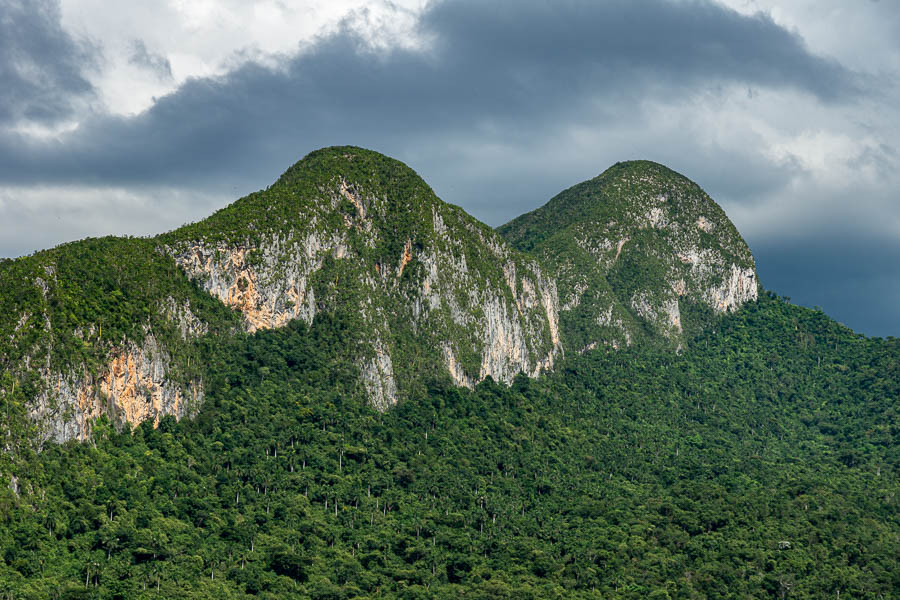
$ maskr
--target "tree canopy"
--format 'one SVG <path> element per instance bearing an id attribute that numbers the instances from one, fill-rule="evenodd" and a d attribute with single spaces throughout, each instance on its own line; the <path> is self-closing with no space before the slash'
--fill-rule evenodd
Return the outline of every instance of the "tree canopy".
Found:
<path id="1" fill-rule="evenodd" d="M 198 418 L 177 422 L 171 417 L 121 432 L 99 422 L 91 444 L 70 443 L 15 458 L 14 479 L 0 491 L 0 596 L 15 598 L 688 598 L 890 598 L 900 589 L 898 492 L 900 364 L 899 340 L 866 339 L 816 312 L 767 294 L 698 336 L 679 354 L 659 348 L 598 350 L 568 357 L 556 373 L 534 380 L 520 377 L 509 387 L 486 380 L 473 391 L 455 387 L 441 375 L 422 383 L 405 403 L 383 414 L 368 407 L 343 341 L 347 324 L 323 314 L 310 328 L 296 321 L 284 329 L 241 335 L 203 351 L 214 376 Z"/>

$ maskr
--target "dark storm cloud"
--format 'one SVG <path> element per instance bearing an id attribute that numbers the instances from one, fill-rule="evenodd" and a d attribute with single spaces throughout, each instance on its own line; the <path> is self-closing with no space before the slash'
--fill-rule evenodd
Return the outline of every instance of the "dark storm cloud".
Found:
<path id="1" fill-rule="evenodd" d="M 270 179 L 303 153 L 322 145 L 353 142 L 402 155 L 405 148 L 445 136 L 455 139 L 492 135 L 526 142 L 566 124 L 602 117 L 619 121 L 645 97 L 673 99 L 690 95 L 697 87 L 734 82 L 801 90 L 827 103 L 851 96 L 857 92 L 854 76 L 834 63 L 809 53 L 798 36 L 777 26 L 767 16 L 746 17 L 710 2 L 657 0 L 485 2 L 458 0 L 433 4 L 421 18 L 420 31 L 430 43 L 428 50 L 373 50 L 348 27 L 322 39 L 275 70 L 250 62 L 218 79 L 193 79 L 137 117 L 93 116 L 60 141 L 41 142 L 6 133 L 0 141 L 0 179 L 18 184 L 33 181 L 128 183 L 205 184 L 220 178 Z"/>
<path id="2" fill-rule="evenodd" d="M 900 296 L 900 241 L 894 238 L 875 237 L 853 232 L 849 235 L 834 230 L 820 233 L 819 238 L 748 240 L 753 248 L 761 281 L 766 287 L 791 298 L 791 302 L 811 307 L 820 306 L 829 316 L 862 333 L 881 336 L 900 335 L 900 313 L 897 309 L 897 300 Z"/>
<path id="3" fill-rule="evenodd" d="M 475 0 L 440 3 L 424 17 L 424 26 L 436 32 L 449 63 L 460 65 L 463 71 L 480 64 L 479 73 L 519 82 L 526 89 L 532 82 L 545 89 L 555 82 L 570 85 L 587 94 L 623 82 L 661 83 L 677 87 L 693 86 L 697 81 L 737 81 L 767 85 L 797 87 L 828 101 L 853 92 L 853 80 L 838 64 L 810 55 L 799 37 L 779 27 L 768 16 L 747 17 L 708 1 L 614 0 L 606 2 L 548 1 L 521 2 L 508 0 L 486 4 Z"/>
<path id="4" fill-rule="evenodd" d="M 26 121 L 50 124 L 72 116 L 74 101 L 92 93 L 92 87 L 82 72 L 94 62 L 91 49 L 75 41 L 61 29 L 58 3 L 51 0 L 0 0 L 0 124 L 8 125 Z M 11 152 L 7 146 L 2 152 Z"/>

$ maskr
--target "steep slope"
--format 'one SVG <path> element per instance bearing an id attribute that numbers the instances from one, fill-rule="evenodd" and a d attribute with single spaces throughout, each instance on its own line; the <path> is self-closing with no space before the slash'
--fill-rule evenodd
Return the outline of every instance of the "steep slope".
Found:
<path id="1" fill-rule="evenodd" d="M 199 224 L 190 225 L 158 238 L 188 275 L 225 304 L 241 310 L 247 332 L 281 326 L 295 318 L 310 323 L 321 312 L 345 315 L 353 325 L 346 341 L 356 347 L 362 380 L 375 406 L 383 409 L 397 402 L 413 384 L 443 365 L 457 384 L 470 386 L 488 376 L 507 383 L 521 371 L 533 376 L 551 367 L 560 350 L 555 284 L 532 260 L 506 246 L 498 234 L 460 210 L 439 200 L 429 186 L 406 165 L 375 152 L 353 147 L 335 147 L 313 152 L 287 171 L 273 186 L 238 201 Z"/>
<path id="2" fill-rule="evenodd" d="M 194 286 L 152 239 L 104 238 L 79 241 L 19 259 L 0 261 L 0 396 L 5 403 L 7 421 L 7 445 L 34 437 L 29 432 L 13 431 L 13 424 L 33 424 L 38 442 L 87 438 L 94 418 L 105 415 L 115 422 L 157 421 L 168 413 L 177 417 L 196 412 L 204 395 L 200 340 L 206 335 L 238 330 L 237 316 Z"/>
<path id="3" fill-rule="evenodd" d="M 428 381 L 441 376 L 468 388 L 489 377 L 508 384 L 521 372 L 533 377 L 550 370 L 565 351 L 580 351 L 600 345 L 621 347 L 646 339 L 681 346 L 685 329 L 700 329 L 706 322 L 756 296 L 756 277 L 750 252 L 720 208 L 693 183 L 657 164 L 642 162 L 618 164 L 599 177 L 563 192 L 544 207 L 500 229 L 510 242 L 457 207 L 445 203 L 406 165 L 375 152 L 354 147 L 333 147 L 313 152 L 285 172 L 271 187 L 238 200 L 205 220 L 153 238 L 85 240 L 0 264 L 0 399 L 24 427 L 36 425 L 38 441 L 86 439 L 96 418 L 105 415 L 116 425 L 194 414 L 204 397 L 204 381 L 210 374 L 205 348 L 241 334 L 282 327 L 297 319 L 309 325 L 321 314 L 345 322 L 345 356 L 359 372 L 357 387 L 379 411 L 421 393 Z M 30 433 L 6 428 L 8 440 L 34 438 Z"/>
<path id="4" fill-rule="evenodd" d="M 239 200 L 205 220 L 155 238 L 86 240 L 0 264 L 0 334 L 3 339 L 0 390 L 9 412 L 31 417 L 19 422 L 36 424 L 38 440 L 86 439 L 94 419 L 106 415 L 117 425 L 195 413 L 203 397 L 204 345 L 240 333 L 280 327 L 297 318 L 309 324 L 322 312 L 342 317 L 349 325 L 346 331 L 348 355 L 361 374 L 360 383 L 375 407 L 385 410 L 430 378 L 447 374 L 456 384 L 470 387 L 488 377 L 508 383 L 521 371 L 533 377 L 551 368 L 561 352 L 555 283 L 531 259 L 507 246 L 498 234 L 457 207 L 441 202 L 425 182 L 404 164 L 366 149 L 343 147 L 315 151 L 292 167 L 271 187 Z"/>
<path id="5" fill-rule="evenodd" d="M 694 334 L 712 321 L 715 315 L 732 311 L 758 294 L 758 283 L 752 253 L 724 212 L 697 184 L 661 165 L 646 160 L 618 163 L 597 177 L 561 192 L 544 206 L 501 226 L 498 231 L 516 248 L 535 254 L 556 277 L 560 300 L 560 328 L 568 350 L 582 351 L 605 343 L 619 348 L 645 339 L 680 346 L 687 331 Z"/>

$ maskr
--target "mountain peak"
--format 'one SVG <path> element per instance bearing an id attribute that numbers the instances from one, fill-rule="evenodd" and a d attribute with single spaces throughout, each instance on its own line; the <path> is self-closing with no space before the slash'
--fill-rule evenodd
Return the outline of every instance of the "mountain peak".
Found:
<path id="1" fill-rule="evenodd" d="M 598 176 L 561 192 L 545 205 L 499 228 L 499 232 L 516 248 L 536 254 L 558 274 L 562 329 L 581 349 L 603 344 L 628 345 L 643 338 L 663 337 L 680 346 L 685 330 L 696 331 L 712 320 L 715 314 L 734 310 L 746 300 L 757 298 L 758 284 L 752 253 L 723 210 L 694 182 L 663 165 L 651 161 L 641 160 L 616 163 Z"/>
<path id="2" fill-rule="evenodd" d="M 634 160 L 618 161 L 594 179 L 605 178 L 626 177 L 632 175 L 660 175 L 666 177 L 675 177 L 690 182 L 690 180 L 677 172 L 662 164 L 657 162 L 645 159 L 632 159 Z"/>
<path id="3" fill-rule="evenodd" d="M 309 323 L 322 312 L 341 315 L 358 324 L 352 342 L 359 345 L 357 363 L 374 404 L 382 409 L 396 402 L 425 365 L 443 365 L 456 383 L 469 386 L 487 377 L 509 382 L 519 371 L 534 375 L 549 368 L 560 351 L 552 280 L 542 274 L 535 261 L 507 247 L 498 234 L 457 207 L 442 202 L 416 172 L 402 162 L 363 148 L 340 146 L 314 151 L 292 166 L 271 187 L 241 199 L 203 221 L 161 237 L 172 256 L 188 275 L 222 302 L 241 311 L 248 332 L 281 326 L 296 318 Z"/>
<path id="4" fill-rule="evenodd" d="M 425 181 L 412 169 L 400 161 L 371 150 L 350 146 L 334 146 L 311 152 L 289 168 L 269 187 L 241 198 L 205 219 L 161 236 L 166 244 L 177 245 L 187 240 L 204 239 L 217 242 L 236 243 L 244 241 L 256 246 L 263 237 L 287 235 L 310 220 L 339 223 L 348 219 L 371 230 L 373 226 L 390 228 L 413 220 L 430 218 L 433 204 L 441 202 Z"/>
<path id="5" fill-rule="evenodd" d="M 353 146 L 333 146 L 316 150 L 308 154 L 285 171 L 272 186 L 303 186 L 312 181 L 322 184 L 329 184 L 337 175 L 354 181 L 354 183 L 380 188 L 406 180 L 406 184 L 420 186 L 430 191 L 430 187 L 419 177 L 417 173 L 403 162 L 375 151 Z"/>
<path id="6" fill-rule="evenodd" d="M 47 439 L 86 438 L 94 418 L 106 414 L 120 423 L 192 414 L 203 400 L 206 367 L 201 357 L 207 335 L 225 339 L 241 329 L 248 333 L 324 318 L 345 324 L 342 361 L 357 370 L 360 386 L 374 407 L 384 411 L 438 375 L 468 388 L 487 378 L 509 384 L 521 372 L 533 377 L 552 369 L 565 352 L 646 343 L 678 348 L 693 334 L 758 294 L 752 254 L 724 213 L 696 184 L 659 164 L 646 161 L 620 162 L 595 178 L 565 190 L 538 209 L 495 231 L 439 197 L 408 165 L 377 152 L 351 146 L 337 146 L 314 151 L 293 165 L 271 186 L 237 200 L 202 221 L 150 239 L 75 243 L 49 262 L 32 259 L 0 264 L 0 281 L 15 281 L 21 291 L 5 303 L 5 355 L 17 358 L 14 376 L 36 382 L 30 410 Z M 66 360 L 47 359 L 42 347 L 66 348 Z"/>

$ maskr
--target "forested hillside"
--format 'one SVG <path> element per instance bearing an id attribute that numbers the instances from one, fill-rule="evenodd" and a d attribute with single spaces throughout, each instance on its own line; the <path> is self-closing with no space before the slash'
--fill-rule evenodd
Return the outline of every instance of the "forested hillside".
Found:
<path id="1" fill-rule="evenodd" d="M 156 422 L 162 414 L 191 415 L 199 409 L 202 393 L 204 336 L 226 336 L 240 328 L 239 315 L 196 287 L 152 239 L 106 237 L 76 241 L 13 260 L 0 260 L 0 402 L 4 407 L 6 420 L 0 431 L 1 446 L 16 453 L 51 440 L 85 439 L 90 432 L 92 419 L 106 413 L 113 422 L 144 420 Z M 115 371 L 124 364 L 150 371 L 137 384 L 126 382 Z M 190 401 L 164 407 L 164 402 L 187 397 Z M 0 453 L 0 471 L 7 456 Z"/>
<path id="2" fill-rule="evenodd" d="M 421 177 L 400 161 L 361 147 L 341 146 L 312 151 L 267 188 L 240 198 L 207 218 L 156 237 L 87 239 L 0 263 L 0 402 L 8 407 L 7 445 L 15 448 L 91 438 L 94 421 L 105 416 L 116 429 L 174 416 L 176 420 L 196 414 L 214 377 L 200 349 L 227 342 L 233 334 L 279 328 L 297 319 L 312 327 L 319 317 L 347 324 L 344 359 L 352 364 L 372 406 L 383 411 L 412 398 L 435 372 L 445 372 L 457 386 L 471 388 L 487 378 L 510 385 L 519 372 L 533 378 L 554 370 L 563 357 L 599 347 L 664 347 L 675 353 L 690 339 L 758 295 L 759 288 L 752 253 L 722 210 L 697 184 L 659 164 L 646 161 L 618 163 L 595 178 L 564 191 L 541 208 L 495 230 L 439 198 Z"/>
<path id="3" fill-rule="evenodd" d="M 5 598 L 778 598 L 893 598 L 900 589 L 900 480 L 900 414 L 900 340 L 864 339 L 816 311 L 798 308 L 772 295 L 763 295 L 690 341 L 680 354 L 648 347 L 569 354 L 555 373 L 535 380 L 520 377 L 509 387 L 487 381 L 470 390 L 454 386 L 445 372 L 412 388 L 408 401 L 383 414 L 368 405 L 344 340 L 346 323 L 326 315 L 280 329 L 239 335 L 209 347 L 206 399 L 197 419 L 165 419 L 117 433 L 109 424 L 95 426 L 93 443 L 52 446 L 37 456 L 24 451 L 15 457 L 18 477 L 0 493 L 0 593 Z"/>

